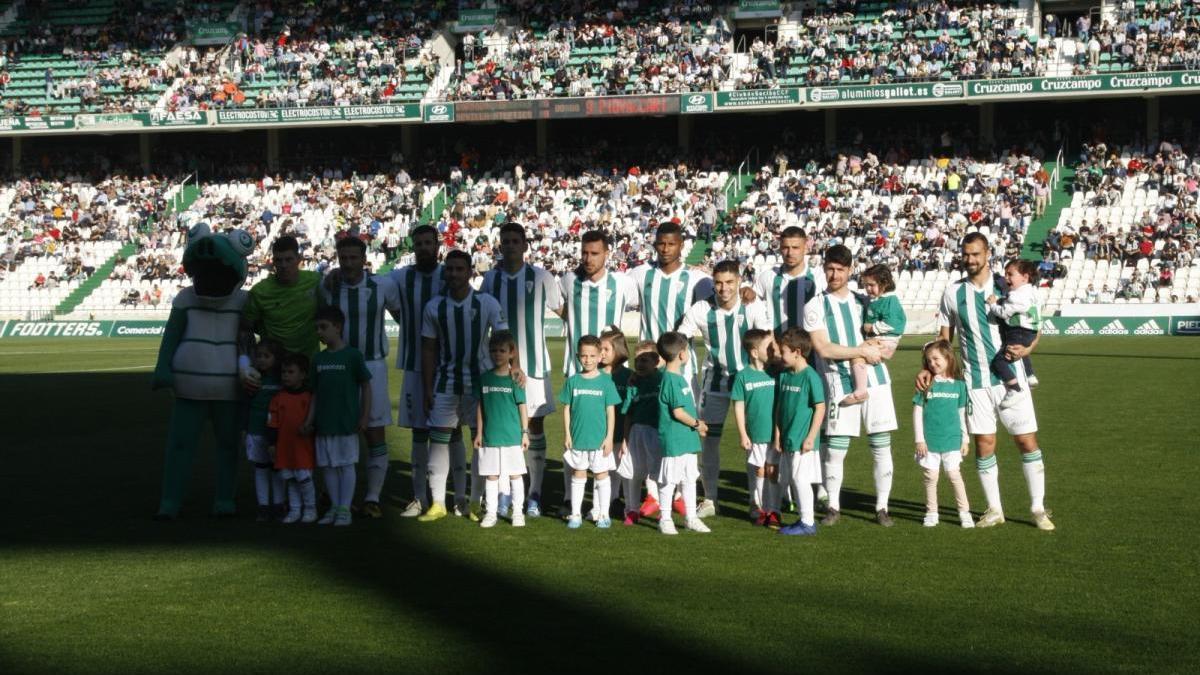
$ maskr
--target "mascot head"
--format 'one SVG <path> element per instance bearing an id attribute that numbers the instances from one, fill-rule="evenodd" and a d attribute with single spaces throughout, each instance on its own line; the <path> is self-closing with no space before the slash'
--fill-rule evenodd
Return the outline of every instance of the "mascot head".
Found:
<path id="1" fill-rule="evenodd" d="M 189 230 L 187 247 L 183 257 L 183 264 L 186 274 L 192 279 L 196 294 L 205 297 L 226 297 L 242 286 L 247 276 L 246 258 L 254 249 L 254 239 L 244 230 L 232 230 L 223 234 L 214 234 L 207 224 L 200 223 Z"/>

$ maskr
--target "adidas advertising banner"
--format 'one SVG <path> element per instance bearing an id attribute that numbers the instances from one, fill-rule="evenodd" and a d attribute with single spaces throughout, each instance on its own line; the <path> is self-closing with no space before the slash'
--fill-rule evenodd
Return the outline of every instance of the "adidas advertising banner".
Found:
<path id="1" fill-rule="evenodd" d="M 1043 336 L 1150 336 L 1200 334 L 1200 317 L 1193 317 L 1194 333 L 1177 332 L 1175 318 L 1166 316 L 1145 317 L 1048 317 L 1043 320 L 1040 330 Z M 1188 325 L 1188 320 L 1183 317 L 1178 317 L 1180 325 Z"/>
<path id="2" fill-rule="evenodd" d="M 0 322 L 0 338 L 100 338 L 161 337 L 166 325 L 165 321 L 18 321 Z M 561 319 L 556 316 L 546 319 L 546 332 L 548 336 L 563 336 L 565 327 Z M 399 334 L 398 325 L 393 321 L 388 321 L 385 326 L 386 333 L 390 338 Z"/>

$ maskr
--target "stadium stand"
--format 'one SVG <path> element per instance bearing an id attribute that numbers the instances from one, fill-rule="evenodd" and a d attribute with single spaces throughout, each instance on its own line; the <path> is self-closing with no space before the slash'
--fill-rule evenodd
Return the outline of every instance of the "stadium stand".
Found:
<path id="1" fill-rule="evenodd" d="M 696 3 L 627 3 L 632 9 L 626 14 L 625 3 L 605 7 L 592 3 L 565 6 L 552 3 L 523 3 L 518 9 L 526 22 L 511 31 L 486 32 L 465 40 L 463 54 L 444 96 L 451 100 L 511 99 L 705 91 L 717 90 L 728 75 L 732 58 L 727 36 L 715 25 L 713 6 Z"/>
<path id="2" fill-rule="evenodd" d="M 1058 224 L 1045 238 L 1046 269 L 1053 265 L 1065 267 L 1065 276 L 1051 285 L 1048 296 L 1052 305 L 1076 303 L 1151 303 L 1194 302 L 1200 295 L 1200 271 L 1195 254 L 1198 237 L 1197 198 L 1200 194 L 1200 162 L 1176 143 L 1164 142 L 1152 148 L 1128 148 L 1110 151 L 1104 143 L 1086 146 L 1076 172 L 1071 204 L 1061 212 Z"/>

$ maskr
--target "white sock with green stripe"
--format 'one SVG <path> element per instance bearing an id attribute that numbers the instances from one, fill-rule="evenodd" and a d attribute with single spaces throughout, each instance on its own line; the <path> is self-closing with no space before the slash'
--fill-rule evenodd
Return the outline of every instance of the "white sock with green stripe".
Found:
<path id="1" fill-rule="evenodd" d="M 874 480 L 877 497 L 875 511 L 886 510 L 893 481 L 893 461 L 891 451 L 891 440 L 890 433 L 883 432 L 868 435 L 868 444 L 872 452 L 874 461 Z"/>
<path id="2" fill-rule="evenodd" d="M 840 492 L 843 480 L 844 461 L 849 449 L 850 441 L 849 436 L 831 436 L 826 441 L 826 448 L 823 465 L 824 473 L 824 484 L 828 493 L 829 509 L 840 511 Z"/>
<path id="3" fill-rule="evenodd" d="M 379 502 L 388 469 L 388 447 L 385 443 L 368 448 L 366 492 L 363 499 L 368 502 Z"/>
<path id="4" fill-rule="evenodd" d="M 701 458 L 702 464 L 701 481 L 703 486 L 705 498 L 717 502 L 718 498 L 720 467 L 720 436 L 723 425 L 711 425 L 708 433 L 702 440 L 702 454 Z"/>
<path id="5" fill-rule="evenodd" d="M 429 502 L 427 494 L 429 486 L 429 458 L 430 454 L 429 437 L 429 431 L 422 429 L 413 429 L 412 434 L 412 446 L 411 459 L 413 498 L 423 510 L 428 508 Z"/>
<path id="6" fill-rule="evenodd" d="M 1036 513 L 1044 511 L 1045 473 L 1041 449 L 1022 454 L 1022 467 L 1029 489 L 1031 500 L 1031 511 Z"/>
<path id="7" fill-rule="evenodd" d="M 999 513 L 1003 513 L 998 478 L 998 466 L 995 454 L 985 457 L 977 457 L 976 464 L 987 503 L 989 509 Z"/>
<path id="8" fill-rule="evenodd" d="M 546 440 L 544 434 L 531 434 L 529 438 L 529 448 L 525 453 L 526 462 L 529 475 L 529 490 L 530 498 L 540 500 L 546 461 Z"/>
<path id="9" fill-rule="evenodd" d="M 450 432 L 430 431 L 429 436 L 430 441 L 428 462 L 429 476 L 429 485 L 432 495 L 432 503 L 445 506 L 446 492 L 446 482 L 450 472 Z"/>

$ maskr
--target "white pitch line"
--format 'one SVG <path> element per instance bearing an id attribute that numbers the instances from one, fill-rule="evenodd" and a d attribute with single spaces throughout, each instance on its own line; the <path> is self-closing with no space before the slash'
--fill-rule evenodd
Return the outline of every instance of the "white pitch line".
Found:
<path id="1" fill-rule="evenodd" d="M 149 370 L 156 366 L 152 365 L 86 369 L 61 370 L 57 371 L 0 371 L 0 376 L 5 375 L 34 375 L 57 374 L 100 373 L 98 372 L 134 371 Z"/>

